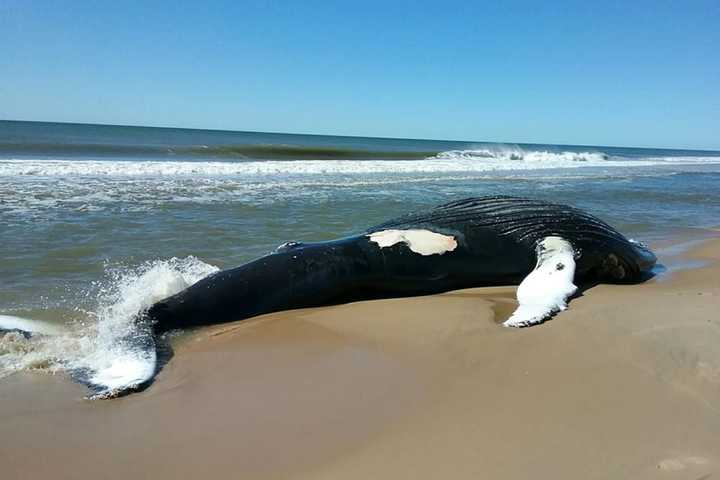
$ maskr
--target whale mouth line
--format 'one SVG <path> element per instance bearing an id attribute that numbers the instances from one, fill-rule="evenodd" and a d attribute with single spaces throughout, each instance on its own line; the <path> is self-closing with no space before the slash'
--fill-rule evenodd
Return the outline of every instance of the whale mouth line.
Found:
<path id="1" fill-rule="evenodd" d="M 440 255 L 455 250 L 458 244 L 455 237 L 434 232 L 424 229 L 412 229 L 404 230 L 390 229 L 376 232 L 367 235 L 370 239 L 370 241 L 375 243 L 381 248 L 387 248 L 399 243 L 404 243 L 412 251 L 421 255 L 426 256 L 437 254 Z"/>

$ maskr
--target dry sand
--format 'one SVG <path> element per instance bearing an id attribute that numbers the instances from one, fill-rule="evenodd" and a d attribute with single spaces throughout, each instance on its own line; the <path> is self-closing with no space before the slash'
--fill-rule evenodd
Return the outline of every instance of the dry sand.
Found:
<path id="1" fill-rule="evenodd" d="M 599 285 L 572 301 L 570 309 L 544 325 L 516 331 L 498 325 L 514 308 L 514 287 L 472 289 L 426 297 L 375 301 L 281 313 L 198 332 L 176 345 L 175 355 L 149 390 L 114 401 L 82 401 L 83 389 L 60 376 L 16 375 L 0 383 L 0 479 L 221 478 L 366 479 L 650 479 L 706 479 L 720 476 L 720 240 L 711 240 L 692 250 L 685 257 L 706 266 L 669 273 L 638 286 Z"/>

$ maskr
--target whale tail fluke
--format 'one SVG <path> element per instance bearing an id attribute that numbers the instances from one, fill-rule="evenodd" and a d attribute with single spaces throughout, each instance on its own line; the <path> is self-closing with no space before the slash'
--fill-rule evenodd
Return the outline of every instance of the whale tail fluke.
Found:
<path id="1" fill-rule="evenodd" d="M 157 339 L 151 327 L 144 321 L 136 320 L 127 334 L 113 342 L 110 348 L 101 347 L 97 338 L 91 348 L 66 349 L 59 346 L 65 344 L 81 345 L 86 337 L 79 337 L 71 329 L 48 322 L 8 315 L 0 315 L 0 338 L 12 338 L 5 347 L 22 342 L 22 349 L 33 351 L 36 358 L 46 359 L 37 363 L 41 365 L 52 365 L 51 371 L 57 369 L 67 372 L 72 379 L 87 386 L 90 391 L 86 399 L 101 399 L 114 398 L 144 389 L 151 384 L 156 374 L 172 355 L 172 351 L 162 338 Z M 19 368 L 10 361 L 8 365 L 0 361 L 0 373 L 8 367 L 10 372 L 24 369 Z"/>
<path id="2" fill-rule="evenodd" d="M 100 358 L 90 358 L 83 367 L 70 370 L 70 374 L 74 380 L 84 384 L 91 390 L 85 399 L 107 399 L 120 397 L 135 392 L 144 390 L 152 383 L 159 369 L 157 341 L 153 334 L 152 329 L 138 322 L 138 327 L 122 338 L 116 341 L 110 351 L 102 351 Z"/>

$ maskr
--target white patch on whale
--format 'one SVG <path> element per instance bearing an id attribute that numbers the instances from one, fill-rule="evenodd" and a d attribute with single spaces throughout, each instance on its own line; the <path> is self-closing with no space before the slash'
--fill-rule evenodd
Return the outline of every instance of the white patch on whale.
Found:
<path id="1" fill-rule="evenodd" d="M 519 302 L 519 306 L 512 315 L 503 325 L 510 327 L 524 327 L 540 323 L 558 312 L 567 309 L 567 299 L 576 292 L 577 288 L 573 283 L 573 279 L 576 266 L 574 256 L 575 252 L 570 243 L 561 237 L 551 236 L 545 238 L 537 244 L 537 263 L 535 269 L 522 281 L 517 290 L 517 298 Z"/>
<path id="2" fill-rule="evenodd" d="M 442 254 L 457 249 L 457 242 L 453 236 L 445 235 L 422 229 L 416 229 L 402 230 L 390 229 L 377 232 L 367 235 L 373 243 L 377 243 L 380 248 L 386 248 L 401 242 L 406 244 L 411 251 L 426 256 L 436 254 Z"/>

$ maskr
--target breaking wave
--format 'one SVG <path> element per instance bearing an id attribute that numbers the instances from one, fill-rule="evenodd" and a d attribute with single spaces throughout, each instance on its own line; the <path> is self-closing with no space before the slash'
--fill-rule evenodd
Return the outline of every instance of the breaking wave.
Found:
<path id="1" fill-rule="evenodd" d="M 15 177 L 32 177 L 103 176 L 118 177 L 179 176 L 237 176 L 302 175 L 402 173 L 466 173 L 550 169 L 574 169 L 586 167 L 631 167 L 665 165 L 720 164 L 720 156 L 676 157 L 642 157 L 636 158 L 613 156 L 600 152 L 543 151 L 539 150 L 528 151 L 513 148 L 499 149 L 483 149 L 445 151 L 419 160 L 307 160 L 227 161 L 163 160 L 157 161 L 81 160 L 10 159 L 0 161 L 0 176 Z"/>
<path id="2" fill-rule="evenodd" d="M 560 162 L 568 164 L 575 162 L 590 162 L 595 163 L 604 162 L 610 160 L 610 156 L 601 152 L 573 152 L 567 151 L 561 152 L 539 151 L 527 151 L 520 148 L 510 148 L 493 149 L 487 148 L 464 150 L 455 150 L 443 152 L 435 156 L 434 158 L 456 160 L 486 160 L 508 162 L 549 163 L 556 163 Z"/>

